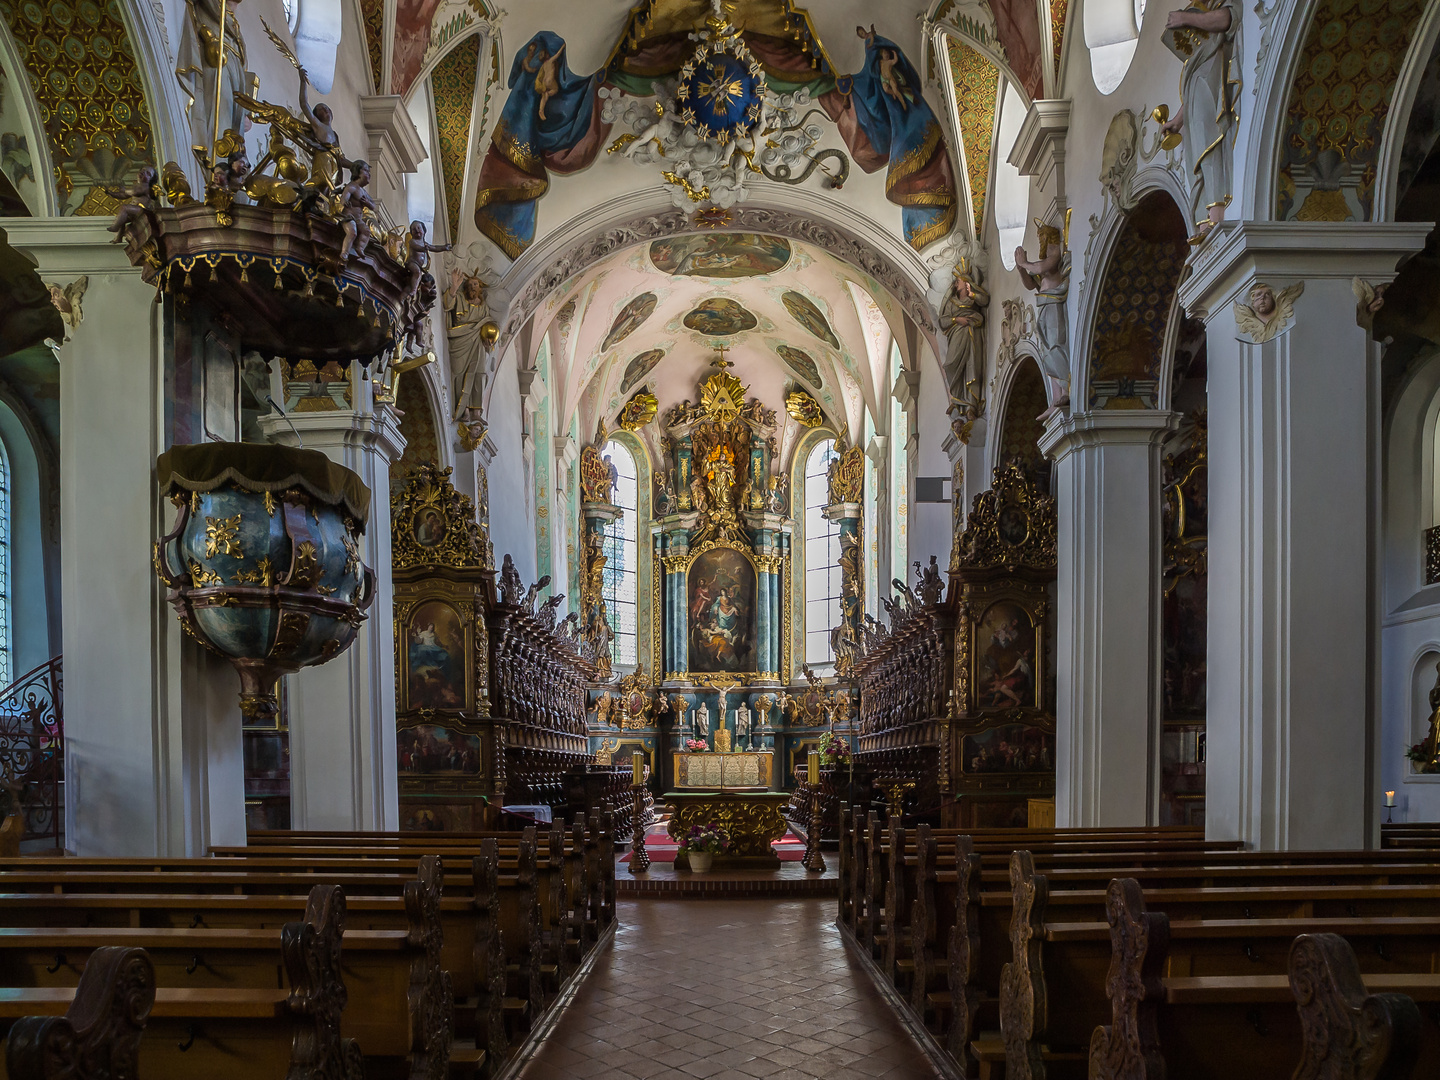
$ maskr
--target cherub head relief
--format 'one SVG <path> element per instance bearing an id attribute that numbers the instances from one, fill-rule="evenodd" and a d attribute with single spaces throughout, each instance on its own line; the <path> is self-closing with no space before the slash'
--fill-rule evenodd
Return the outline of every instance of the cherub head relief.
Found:
<path id="1" fill-rule="evenodd" d="M 1236 301 L 1234 307 L 1237 329 L 1255 343 L 1263 343 L 1273 339 L 1286 329 L 1293 318 L 1295 302 L 1304 291 L 1304 280 L 1276 292 L 1268 283 L 1256 282 L 1250 289 L 1248 295 L 1249 304 Z"/>

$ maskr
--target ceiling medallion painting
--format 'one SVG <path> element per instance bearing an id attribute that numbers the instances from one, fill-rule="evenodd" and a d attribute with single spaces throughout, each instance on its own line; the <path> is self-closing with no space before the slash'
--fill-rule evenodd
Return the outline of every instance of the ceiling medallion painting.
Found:
<path id="1" fill-rule="evenodd" d="M 823 386 L 817 363 L 804 351 L 786 344 L 775 345 L 777 354 L 791 373 L 815 389 L 819 389 Z"/>
<path id="2" fill-rule="evenodd" d="M 634 357 L 626 367 L 619 390 L 622 395 L 645 379 L 665 355 L 665 350 L 660 348 L 654 348 L 641 353 Z"/>
<path id="3" fill-rule="evenodd" d="M 602 352 L 617 344 L 636 330 L 654 311 L 658 302 L 657 295 L 649 291 L 639 295 L 627 303 L 616 316 L 601 346 Z"/>
<path id="4" fill-rule="evenodd" d="M 754 329 L 759 324 L 756 316 L 737 302 L 728 298 L 716 297 L 704 300 L 684 317 L 683 325 L 687 328 L 708 336 L 728 336 Z"/>
<path id="5" fill-rule="evenodd" d="M 782 296 L 782 301 L 789 314 L 809 333 L 838 350 L 840 343 L 825 317 L 816 305 L 801 293 L 789 289 Z"/>
<path id="6" fill-rule="evenodd" d="M 741 278 L 775 273 L 784 268 L 791 256 L 791 244 L 783 238 L 750 233 L 718 233 L 689 235 L 653 241 L 650 246 L 650 258 L 657 270 L 673 275 L 713 278 Z"/>

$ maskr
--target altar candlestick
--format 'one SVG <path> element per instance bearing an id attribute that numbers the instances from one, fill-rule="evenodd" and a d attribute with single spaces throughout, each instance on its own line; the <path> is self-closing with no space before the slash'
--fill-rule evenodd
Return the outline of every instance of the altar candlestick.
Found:
<path id="1" fill-rule="evenodd" d="M 1392 823 L 1393 808 L 1396 806 L 1395 794 L 1395 790 L 1386 790 L 1385 795 L 1384 806 L 1387 811 L 1386 823 Z"/>
<path id="2" fill-rule="evenodd" d="M 637 753 L 632 757 L 633 773 L 633 782 L 636 787 L 643 785 L 644 780 L 643 770 L 644 768 L 644 760 L 642 755 Z"/>
<path id="3" fill-rule="evenodd" d="M 808 756 L 808 771 L 807 780 L 810 785 L 816 785 L 819 781 L 819 752 L 811 750 Z"/>
<path id="4" fill-rule="evenodd" d="M 1395 794 L 1396 794 L 1394 790 L 1387 790 L 1385 793 L 1385 799 L 1384 806 L 1392 808 L 1396 806 Z"/>

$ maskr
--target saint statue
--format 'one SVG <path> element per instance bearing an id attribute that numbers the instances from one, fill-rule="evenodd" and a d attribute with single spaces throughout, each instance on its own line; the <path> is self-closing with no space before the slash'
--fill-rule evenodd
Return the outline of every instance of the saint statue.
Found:
<path id="1" fill-rule="evenodd" d="M 735 708 L 735 732 L 737 743 L 743 744 L 749 737 L 751 732 L 751 711 L 743 701 Z"/>
<path id="2" fill-rule="evenodd" d="M 1040 365 L 1046 381 L 1047 399 L 1052 411 L 1070 402 L 1070 365 L 1068 353 L 1068 337 L 1067 302 L 1071 260 L 1060 230 L 1054 226 L 1037 222 L 1037 233 L 1040 245 L 1037 260 L 1028 261 L 1024 247 L 1016 247 L 1016 267 L 1025 288 L 1036 292 L 1036 332 L 1041 348 Z"/>
<path id="3" fill-rule="evenodd" d="M 945 369 L 952 391 L 964 392 L 969 385 L 982 379 L 984 358 L 982 333 L 985 322 L 985 311 L 990 299 L 988 291 L 981 286 L 979 268 L 970 266 L 968 260 L 962 259 L 954 271 L 952 285 L 941 308 L 939 320 L 941 330 L 947 333 L 949 346 Z"/>
<path id="4" fill-rule="evenodd" d="M 1181 104 L 1174 116 L 1161 124 L 1161 132 L 1180 134 L 1185 166 L 1191 177 L 1191 218 L 1197 230 L 1190 243 L 1199 243 L 1224 216 L 1233 194 L 1231 150 L 1236 119 L 1235 96 L 1238 83 L 1231 73 L 1239 20 L 1232 0 L 1195 0 L 1188 7 L 1169 13 L 1162 41 L 1183 63 L 1180 85 Z"/>
<path id="5" fill-rule="evenodd" d="M 248 93 L 254 76 L 246 70 L 245 48 L 235 13 L 239 0 L 228 0 L 225 20 L 223 73 L 219 80 L 218 131 L 216 115 L 217 91 L 217 68 L 221 68 L 220 0 L 188 0 L 178 48 L 176 74 L 183 90 L 191 99 L 188 111 L 192 145 L 202 150 L 208 158 L 216 141 L 226 130 L 241 131 L 243 112 L 234 95 Z"/>
<path id="6" fill-rule="evenodd" d="M 457 396 L 452 418 L 458 421 L 469 415 L 478 418 L 482 409 L 488 353 L 498 335 L 498 328 L 490 321 L 485 284 L 477 274 L 464 275 L 459 268 L 451 270 L 450 285 L 443 296 L 443 305 L 448 315 L 447 332 L 452 379 L 451 383 Z"/>
<path id="7" fill-rule="evenodd" d="M 702 739 L 708 739 L 710 732 L 710 716 L 708 705 L 703 702 L 696 709 L 694 713 L 695 731 L 698 737 Z"/>

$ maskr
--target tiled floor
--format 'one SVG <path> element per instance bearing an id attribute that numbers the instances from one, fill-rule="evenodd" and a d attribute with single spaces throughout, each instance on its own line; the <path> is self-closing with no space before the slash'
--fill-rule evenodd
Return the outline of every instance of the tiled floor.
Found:
<path id="1" fill-rule="evenodd" d="M 619 903 L 620 926 L 612 948 L 600 961 L 520 1080 L 647 1080 L 653 1078 L 712 1080 L 929 1080 L 937 1075 L 867 978 L 847 954 L 834 923 L 834 899 L 698 901 L 644 899 Z"/>

